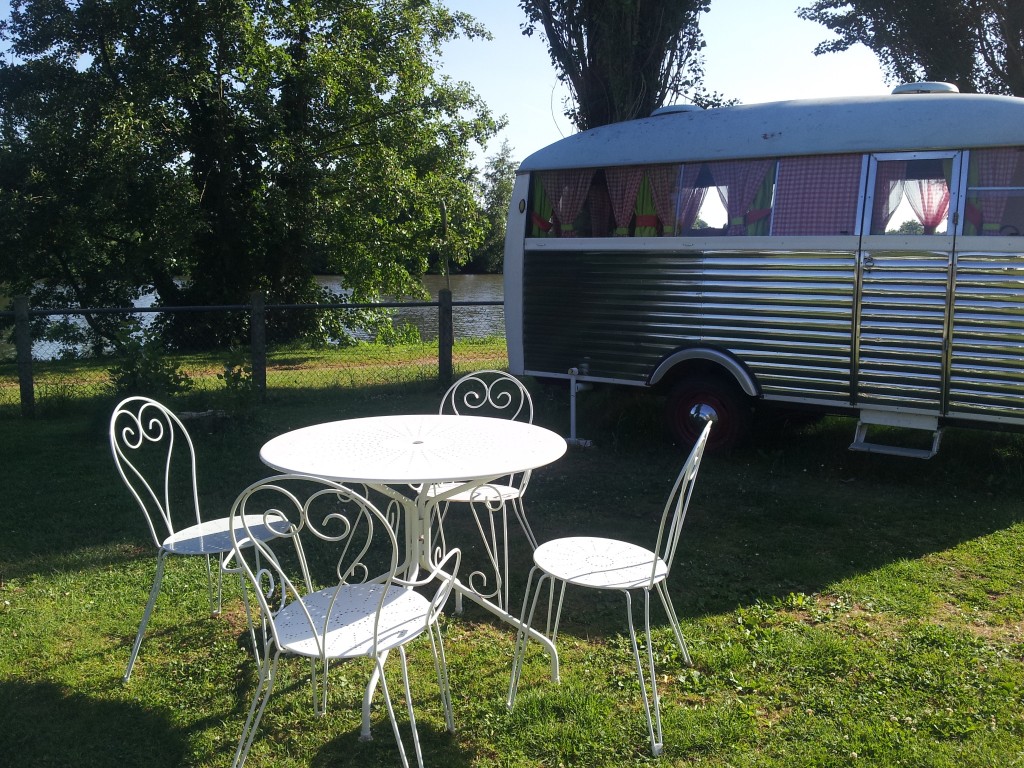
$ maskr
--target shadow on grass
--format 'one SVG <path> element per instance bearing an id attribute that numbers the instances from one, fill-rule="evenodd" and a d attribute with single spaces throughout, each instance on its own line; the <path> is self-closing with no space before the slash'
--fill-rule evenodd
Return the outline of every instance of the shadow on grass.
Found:
<path id="1" fill-rule="evenodd" d="M 1011 527 L 1024 519 L 1018 499 L 1024 487 L 1024 449 L 1019 435 L 971 430 L 948 430 L 941 453 L 929 461 L 849 452 L 855 421 L 836 417 L 812 424 L 783 426 L 758 433 L 751 444 L 724 455 L 708 454 L 704 459 L 669 585 L 681 618 L 727 613 L 740 606 L 799 593 L 822 592 L 841 581 L 906 560 L 914 560 Z M 662 506 L 686 453 L 668 444 L 651 403 L 642 404 L 634 398 L 596 399 L 588 411 L 583 409 L 580 433 L 595 438 L 592 449 L 572 449 L 556 464 L 536 471 L 525 503 L 539 541 L 567 535 L 614 536 L 652 547 Z M 568 591 L 561 632 L 590 636 L 626 631 L 623 596 L 583 590 Z M 528 552 L 515 555 L 512 607 L 517 614 L 530 561 Z"/>
<path id="2" fill-rule="evenodd" d="M 1018 501 L 1024 486 L 1024 449 L 1018 435 L 962 430 L 949 430 L 940 455 L 929 461 L 848 452 L 855 422 L 837 417 L 816 424 L 775 428 L 759 433 L 752 445 L 728 454 L 705 456 L 670 585 L 681 616 L 726 612 L 753 601 L 823 591 L 836 582 L 903 560 L 918 558 L 1009 527 L 1024 518 Z M 116 476 L 107 444 L 105 421 L 94 412 L 66 418 L 6 422 L 8 440 L 0 441 L 0 461 L 6 469 L 6 503 L 0 514 L 0 577 L 102 565 L 103 553 L 75 561 L 72 550 L 100 547 L 115 561 L 131 553 L 152 558 L 141 515 Z M 651 544 L 660 511 L 685 454 L 666 439 L 656 399 L 630 393 L 610 395 L 594 391 L 581 396 L 578 433 L 595 441 L 593 449 L 572 448 L 562 459 L 535 472 L 526 497 L 528 514 L 539 540 L 574 534 L 613 536 Z M 436 381 L 357 389 L 275 391 L 248 422 L 196 436 L 200 484 L 208 515 L 226 514 L 237 490 L 270 472 L 257 459 L 262 442 L 282 432 L 326 420 L 389 413 L 434 412 L 439 395 Z M 624 619 L 620 596 L 569 595 L 563 630 L 604 628 L 617 632 Z M 564 387 L 545 388 L 532 383 L 538 422 L 567 435 L 567 395 Z M 531 559 L 516 525 L 512 522 L 511 611 L 517 613 Z M 467 515 L 451 517 L 449 543 L 469 550 L 480 541 Z"/>
<path id="3" fill-rule="evenodd" d="M 332 768 L 343 765 L 363 766 L 376 765 L 400 765 L 398 748 L 386 714 L 382 720 L 375 720 L 372 741 L 361 741 L 359 729 L 354 729 L 333 739 L 315 753 L 309 761 L 310 768 Z M 431 723 L 422 722 L 425 718 L 419 717 L 417 725 L 424 765 L 451 768 L 467 768 L 475 764 L 473 757 L 460 749 L 457 736 L 447 733 L 442 723 L 436 727 Z M 396 699 L 394 703 L 405 750 L 410 765 L 417 764 L 410 730 L 403 702 Z M 378 692 L 376 703 L 379 710 L 384 710 Z M 416 715 L 423 715 L 418 709 Z M 456 719 L 456 729 L 460 725 Z"/>
<path id="4" fill-rule="evenodd" d="M 4 503 L 0 510 L 0 582 L 37 573 L 118 562 L 128 551 L 151 559 L 156 553 L 141 512 L 117 474 L 109 449 L 108 420 L 117 398 L 99 397 L 80 400 L 73 411 L 45 411 L 36 419 L 15 418 L 3 421 L 4 438 L 0 440 L 0 463 L 4 468 Z M 280 433 L 318 422 L 369 415 L 406 412 L 433 412 L 441 395 L 436 381 L 348 389 L 289 389 L 272 393 L 266 403 L 240 414 L 230 410 L 230 402 L 209 392 L 162 399 L 177 413 L 229 407 L 230 419 L 190 424 L 188 429 L 196 445 L 200 497 L 204 518 L 226 515 L 236 494 L 249 483 L 275 473 L 258 460 L 261 444 Z M 68 553 L 78 549 L 94 550 L 77 565 Z M 107 562 L 97 551 L 112 552 Z"/>
<path id="5" fill-rule="evenodd" d="M 67 692 L 55 684 L 2 681 L 0 685 L 0 752 L 7 765 L 31 768 L 46 766 L 64 766 L 68 768 L 107 767 L 129 768 L 135 766 L 153 768 L 181 766 L 186 753 L 186 738 L 161 715 L 129 703 L 105 701 Z"/>

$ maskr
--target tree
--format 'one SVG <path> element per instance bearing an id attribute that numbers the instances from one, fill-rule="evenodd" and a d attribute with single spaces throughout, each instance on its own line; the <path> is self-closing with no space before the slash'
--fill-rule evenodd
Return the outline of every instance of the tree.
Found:
<path id="1" fill-rule="evenodd" d="M 465 270 L 478 273 L 499 273 L 503 271 L 504 244 L 508 216 L 515 180 L 517 166 L 512 156 L 512 146 L 505 140 L 499 149 L 498 153 L 487 158 L 482 179 L 478 184 L 478 195 L 485 223 L 485 234 L 482 242 L 472 253 Z"/>
<path id="2" fill-rule="evenodd" d="M 523 34 L 531 35 L 539 28 L 543 31 L 552 61 L 562 81 L 568 85 L 575 105 L 567 105 L 566 116 L 581 130 L 647 115 L 673 97 L 687 95 L 695 103 L 705 106 L 721 101 L 716 95 L 706 93 L 700 86 L 703 75 L 703 63 L 699 53 L 705 44 L 698 25 L 699 14 L 710 9 L 710 0 L 520 0 L 520 7 L 528 14 Z"/>
<path id="3" fill-rule="evenodd" d="M 265 290 L 272 302 L 307 302 L 326 298 L 312 276 L 317 269 L 339 274 L 355 300 L 420 292 L 418 279 L 440 239 L 440 199 L 460 225 L 447 239 L 455 260 L 465 260 L 482 234 L 472 184 L 470 141 L 483 142 L 500 127 L 468 86 L 437 76 L 434 66 L 445 40 L 487 34 L 469 15 L 450 12 L 430 0 L 137 0 L 13 0 L 10 19 L 0 22 L 0 41 L 8 43 L 16 60 L 0 65 L 0 205 L 11 217 L 0 233 L 0 281 L 48 306 L 125 305 L 151 290 L 161 306 L 245 303 L 251 290 Z M 245 332 L 241 324 L 178 314 L 170 331 L 180 347 L 221 343 Z M 108 340 L 117 336 L 102 317 L 92 317 L 93 330 Z M 319 326 L 285 328 L 289 335 Z"/>
<path id="4" fill-rule="evenodd" d="M 799 17 L 823 24 L 840 37 L 821 43 L 815 50 L 816 54 L 843 51 L 858 43 L 864 44 L 878 56 L 888 77 L 895 81 L 937 80 L 955 83 L 961 91 L 996 93 L 1024 96 L 1024 4 L 1016 0 L 918 0 L 896 3 L 885 0 L 819 0 L 812 5 L 798 10 Z"/>

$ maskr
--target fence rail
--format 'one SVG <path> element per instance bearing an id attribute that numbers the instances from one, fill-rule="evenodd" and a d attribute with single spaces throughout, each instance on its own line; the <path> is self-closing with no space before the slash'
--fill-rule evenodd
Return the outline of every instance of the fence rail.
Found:
<path id="1" fill-rule="evenodd" d="M 283 362 L 273 360 L 274 350 L 267 350 L 267 311 L 319 312 L 335 310 L 388 309 L 417 307 L 422 308 L 437 307 L 436 369 L 433 360 L 425 357 L 412 375 L 421 378 L 435 375 L 440 385 L 447 385 L 454 377 L 454 330 L 453 315 L 455 307 L 502 306 L 502 301 L 453 301 L 450 289 L 440 289 L 437 302 L 398 302 L 309 304 L 295 305 L 266 303 L 263 293 L 254 292 L 248 304 L 204 306 L 154 307 L 112 307 L 65 309 L 31 308 L 25 296 L 14 297 L 11 310 L 0 311 L 0 318 L 13 318 L 16 367 L 21 413 L 28 418 L 35 414 L 37 374 L 34 374 L 32 319 L 40 317 L 61 317 L 112 314 L 135 315 L 201 312 L 246 312 L 250 314 L 250 336 L 245 356 L 251 368 L 251 384 L 260 398 L 265 397 L 268 385 L 268 370 L 275 372 L 295 369 L 294 350 L 282 358 Z M 326 370 L 344 367 L 333 361 L 324 365 Z M 368 366 L 364 356 L 358 366 L 364 368 Z M 386 354 L 377 359 L 386 367 Z M 327 384 L 345 383 L 336 377 Z M 350 371 L 347 381 L 355 381 L 356 377 Z"/>

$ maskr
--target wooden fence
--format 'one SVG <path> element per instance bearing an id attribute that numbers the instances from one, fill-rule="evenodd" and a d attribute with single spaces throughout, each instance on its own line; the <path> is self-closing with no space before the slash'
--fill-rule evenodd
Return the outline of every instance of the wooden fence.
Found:
<path id="1" fill-rule="evenodd" d="M 35 410 L 35 384 L 33 376 L 33 344 L 31 321 L 33 317 L 102 314 L 174 313 L 208 311 L 247 311 L 251 314 L 250 333 L 250 349 L 253 385 L 261 397 L 265 396 L 267 378 L 266 314 L 268 310 L 297 310 L 364 309 L 412 307 L 438 307 L 438 377 L 440 385 L 447 386 L 453 378 L 453 364 L 452 355 L 454 340 L 453 306 L 501 306 L 499 301 L 467 301 L 453 302 L 451 290 L 440 289 L 437 302 L 357 303 L 295 305 L 267 304 L 262 292 L 253 292 L 250 304 L 190 307 L 63 309 L 32 309 L 26 296 L 14 296 L 12 310 L 0 312 L 0 316 L 14 317 L 16 357 L 22 416 L 33 417 Z"/>

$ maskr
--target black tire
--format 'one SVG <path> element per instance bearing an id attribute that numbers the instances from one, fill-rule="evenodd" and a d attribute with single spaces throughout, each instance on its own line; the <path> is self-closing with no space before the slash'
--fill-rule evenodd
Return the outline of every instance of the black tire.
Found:
<path id="1" fill-rule="evenodd" d="M 749 434 L 752 420 L 753 402 L 734 382 L 723 377 L 701 376 L 681 380 L 672 387 L 666 403 L 666 419 L 672 439 L 687 451 L 696 441 L 703 429 L 705 423 L 692 415 L 695 409 L 711 413 L 716 417 L 707 446 L 708 451 L 724 451 L 735 447 L 743 442 Z"/>

